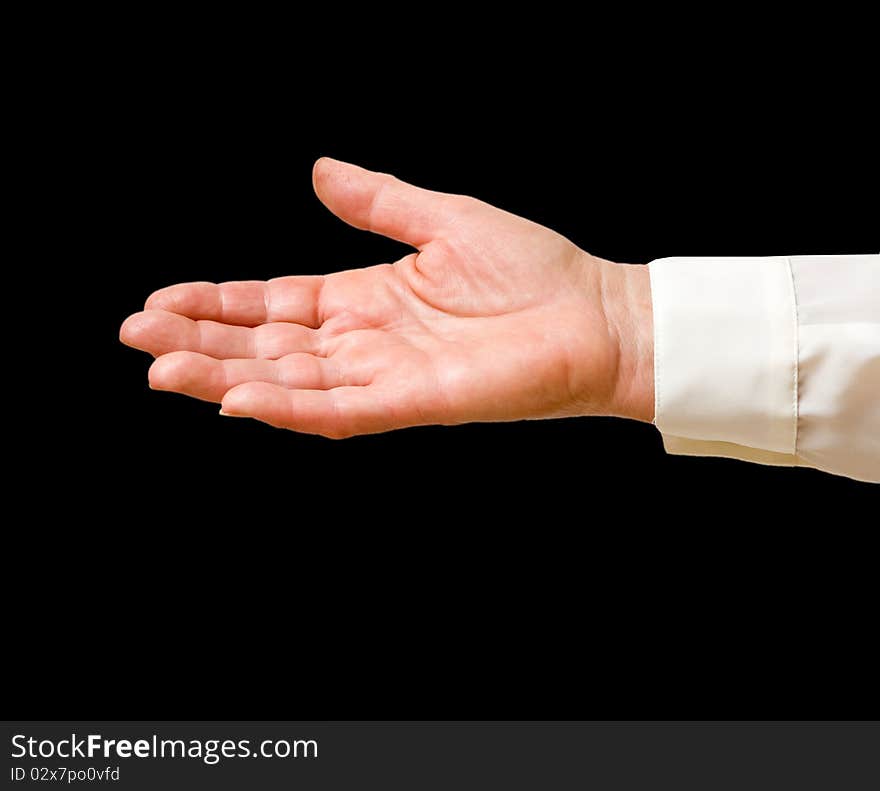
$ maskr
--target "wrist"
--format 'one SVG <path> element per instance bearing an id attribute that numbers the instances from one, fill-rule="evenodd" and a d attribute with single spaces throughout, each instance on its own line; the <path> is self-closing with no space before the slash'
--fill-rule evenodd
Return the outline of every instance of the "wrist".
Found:
<path id="1" fill-rule="evenodd" d="M 649 422 L 654 420 L 654 357 L 653 324 L 650 278 L 647 266 L 622 264 L 603 261 L 600 271 L 601 296 L 610 337 L 613 342 L 616 361 L 609 414 Z"/>

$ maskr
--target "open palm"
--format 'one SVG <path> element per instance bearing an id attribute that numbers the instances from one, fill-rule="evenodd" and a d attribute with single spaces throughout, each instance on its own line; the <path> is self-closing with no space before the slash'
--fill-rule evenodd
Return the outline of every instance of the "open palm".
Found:
<path id="1" fill-rule="evenodd" d="M 149 373 L 151 387 L 222 403 L 223 414 L 252 417 L 277 426 L 336 438 L 422 424 L 517 419 L 615 411 L 621 388 L 620 322 L 607 305 L 624 288 L 616 270 L 631 269 L 593 258 L 554 232 L 470 198 L 426 191 L 388 176 L 325 158 L 314 169 L 315 192 L 331 211 L 349 223 L 410 244 L 418 250 L 394 263 L 322 276 L 284 277 L 265 282 L 187 283 L 161 289 L 148 298 L 144 311 L 127 318 L 120 333 L 123 342 L 157 356 Z"/>

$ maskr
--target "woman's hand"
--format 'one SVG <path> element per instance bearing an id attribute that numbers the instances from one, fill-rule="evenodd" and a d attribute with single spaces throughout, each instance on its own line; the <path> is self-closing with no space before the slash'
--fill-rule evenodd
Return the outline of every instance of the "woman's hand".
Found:
<path id="1" fill-rule="evenodd" d="M 187 283 L 161 289 L 148 298 L 144 311 L 127 318 L 120 332 L 122 341 L 157 357 L 149 372 L 150 386 L 222 403 L 223 414 L 255 418 L 280 427 L 337 438 L 423 424 L 450 424 L 606 413 L 650 421 L 653 416 L 653 377 L 650 290 L 647 267 L 614 264 L 589 255 L 555 232 L 468 197 L 426 191 L 391 177 L 325 158 L 315 164 L 313 186 L 325 205 L 347 223 L 406 242 L 418 250 L 394 263 L 321 276 L 283 277 L 265 282 Z"/>

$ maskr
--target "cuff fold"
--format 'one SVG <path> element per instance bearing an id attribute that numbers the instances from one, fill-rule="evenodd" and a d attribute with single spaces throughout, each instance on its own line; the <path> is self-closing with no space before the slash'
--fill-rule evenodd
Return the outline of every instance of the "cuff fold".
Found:
<path id="1" fill-rule="evenodd" d="M 797 311 L 790 262 L 787 257 L 748 257 L 740 258 L 662 258 L 649 263 L 653 308 L 655 371 L 655 422 L 670 453 L 730 456 L 779 464 L 794 464 L 797 435 Z"/>

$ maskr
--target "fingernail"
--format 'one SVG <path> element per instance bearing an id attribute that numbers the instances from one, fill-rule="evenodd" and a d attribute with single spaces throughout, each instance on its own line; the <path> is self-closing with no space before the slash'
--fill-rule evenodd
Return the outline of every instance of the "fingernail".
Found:
<path id="1" fill-rule="evenodd" d="M 236 417 L 246 417 L 243 415 L 237 415 L 226 412 L 221 408 L 220 412 L 219 410 L 219 415 L 223 416 Z"/>

